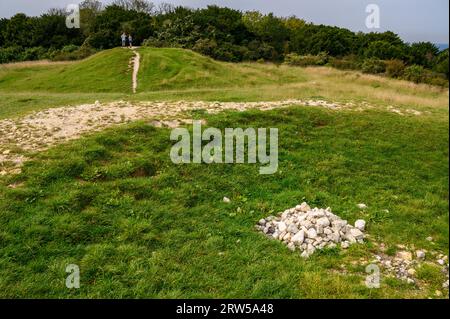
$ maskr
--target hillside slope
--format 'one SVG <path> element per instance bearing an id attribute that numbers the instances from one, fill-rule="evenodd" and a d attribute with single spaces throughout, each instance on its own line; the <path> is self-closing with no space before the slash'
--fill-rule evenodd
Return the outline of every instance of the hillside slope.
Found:
<path id="1" fill-rule="evenodd" d="M 164 89 L 169 90 L 195 88 L 213 88 L 249 86 L 268 84 L 302 82 L 306 80 L 301 69 L 251 63 L 243 64 L 223 63 L 201 55 L 188 50 L 171 48 L 142 48 L 138 50 L 141 55 L 141 64 L 138 75 L 138 87 L 137 92 L 152 92 Z M 22 92 L 27 91 L 45 91 L 54 93 L 79 92 L 87 93 L 100 92 L 131 93 L 132 71 L 129 64 L 134 52 L 118 48 L 101 52 L 85 60 L 69 63 L 53 63 L 8 65 L 0 69 L 0 91 Z"/>
<path id="2" fill-rule="evenodd" d="M 59 63 L 53 63 L 38 65 L 10 65 L 0 69 L 0 91 L 42 91 L 63 93 L 68 92 L 122 92 L 124 93 L 131 92 L 131 69 L 128 68 L 129 59 L 134 55 L 130 50 L 116 49 L 101 52 L 81 61 L 63 64 Z"/>
<path id="3" fill-rule="evenodd" d="M 241 63 L 237 64 L 217 61 L 189 50 L 174 48 L 142 48 L 138 50 L 141 55 L 141 65 L 138 77 L 139 83 L 138 92 L 154 91 L 159 89 L 170 90 L 196 88 L 210 88 L 251 86 L 256 85 L 289 83 L 306 81 L 303 70 L 296 68 L 291 68 L 284 66 L 278 66 L 271 64 Z"/>

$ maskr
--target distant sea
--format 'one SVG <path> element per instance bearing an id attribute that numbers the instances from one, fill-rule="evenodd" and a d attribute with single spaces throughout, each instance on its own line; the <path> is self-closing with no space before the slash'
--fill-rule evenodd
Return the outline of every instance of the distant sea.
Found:
<path id="1" fill-rule="evenodd" d="M 446 50 L 445 49 L 449 48 L 449 44 L 444 44 L 440 43 L 439 45 L 439 43 L 435 45 L 439 48 L 440 51 Z"/>

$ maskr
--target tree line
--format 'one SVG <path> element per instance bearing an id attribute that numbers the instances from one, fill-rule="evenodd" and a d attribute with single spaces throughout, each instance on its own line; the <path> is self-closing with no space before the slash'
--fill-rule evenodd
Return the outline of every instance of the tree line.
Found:
<path id="1" fill-rule="evenodd" d="M 201 9 L 194 9 L 166 4 L 157 6 L 145 0 L 115 0 L 112 4 L 105 6 L 97 0 L 86 0 L 80 4 L 81 29 L 68 29 L 65 22 L 66 14 L 64 9 L 52 9 L 38 17 L 30 17 L 20 13 L 8 19 L 0 19 L 0 63 L 47 58 L 55 60 L 67 60 L 83 58 L 99 50 L 112 48 L 120 45 L 120 35 L 124 32 L 132 34 L 136 45 L 142 45 L 160 47 L 179 47 L 193 50 L 218 60 L 234 62 L 247 61 L 266 61 L 304 66 L 328 64 L 342 69 L 359 69 L 369 73 L 382 73 L 395 77 L 403 77 L 414 81 L 445 85 L 448 81 L 448 49 L 440 52 L 436 45 L 429 42 L 407 44 L 394 32 L 372 33 L 356 33 L 340 27 L 312 24 L 294 16 L 288 17 L 278 17 L 273 14 L 263 14 L 257 11 L 243 12 L 225 7 L 211 6 Z"/>

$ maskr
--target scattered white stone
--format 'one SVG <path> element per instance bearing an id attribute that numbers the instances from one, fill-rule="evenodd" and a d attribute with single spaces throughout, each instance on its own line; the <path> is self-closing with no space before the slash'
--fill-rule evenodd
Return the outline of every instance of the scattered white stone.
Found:
<path id="1" fill-rule="evenodd" d="M 428 241 L 433 241 L 433 237 L 430 236 L 425 239 Z"/>
<path id="2" fill-rule="evenodd" d="M 366 222 L 364 220 L 360 219 L 355 222 L 355 227 L 361 231 L 364 231 L 365 229 Z"/>
<path id="3" fill-rule="evenodd" d="M 407 272 L 410 276 L 414 276 L 416 274 L 416 270 L 413 268 L 410 268 L 410 270 L 409 268 Z"/>
<path id="4" fill-rule="evenodd" d="M 412 260 L 412 256 L 411 252 L 407 251 L 400 251 L 396 253 L 396 258 L 403 260 L 410 261 Z"/>
<path id="5" fill-rule="evenodd" d="M 426 253 L 422 250 L 417 250 L 416 253 L 416 257 L 420 259 L 424 259 L 426 255 Z"/>
<path id="6" fill-rule="evenodd" d="M 367 209 L 367 205 L 363 203 L 359 203 L 358 205 L 357 203 L 357 207 L 360 209 L 363 209 L 361 210 Z"/>
<path id="7" fill-rule="evenodd" d="M 445 261 L 442 259 L 438 259 L 437 262 L 439 265 L 445 265 Z"/>
<path id="8" fill-rule="evenodd" d="M 364 235 L 359 229 L 353 228 L 350 229 L 350 233 L 356 240 L 361 239 L 365 238 L 364 237 Z"/>
<path id="9" fill-rule="evenodd" d="M 225 203 L 229 203 L 232 201 L 227 197 L 223 197 L 223 202 Z"/>
<path id="10" fill-rule="evenodd" d="M 294 251 L 298 249 L 303 257 L 307 258 L 313 254 L 317 249 L 332 248 L 336 248 L 338 243 L 344 249 L 355 243 L 363 243 L 364 239 L 364 234 L 365 222 L 362 220 L 354 224 L 363 225 L 362 230 L 352 226 L 338 216 L 332 213 L 330 208 L 324 209 L 316 207 L 312 209 L 307 203 L 304 202 L 292 208 L 281 212 L 275 217 L 271 216 L 260 220 L 256 228 L 261 231 L 267 236 L 274 239 L 282 241 L 287 245 L 290 250 Z"/>

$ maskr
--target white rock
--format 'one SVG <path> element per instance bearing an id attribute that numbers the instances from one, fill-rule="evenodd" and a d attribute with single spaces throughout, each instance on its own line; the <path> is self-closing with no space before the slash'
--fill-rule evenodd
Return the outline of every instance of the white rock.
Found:
<path id="1" fill-rule="evenodd" d="M 425 252 L 421 250 L 417 250 L 416 253 L 416 257 L 420 259 L 424 259 L 426 255 L 426 253 Z"/>
<path id="2" fill-rule="evenodd" d="M 307 236 L 308 238 L 315 239 L 317 237 L 317 233 L 315 229 L 316 228 L 310 227 L 312 228 L 308 229 Z"/>
<path id="3" fill-rule="evenodd" d="M 330 222 L 328 218 L 326 217 L 322 217 L 318 219 L 317 218 L 316 225 L 318 225 L 324 227 L 326 227 L 330 225 Z"/>
<path id="4" fill-rule="evenodd" d="M 301 257 L 306 259 L 307 257 L 308 259 L 309 255 L 307 251 L 308 250 L 304 250 L 301 254 Z"/>
<path id="5" fill-rule="evenodd" d="M 299 245 L 301 245 L 302 244 L 304 240 L 305 232 L 302 230 L 300 230 L 296 235 L 292 237 L 291 241 Z"/>
<path id="6" fill-rule="evenodd" d="M 300 211 L 305 212 L 310 211 L 311 209 L 309 205 L 305 202 L 304 202 L 300 204 Z"/>
<path id="7" fill-rule="evenodd" d="M 288 231 L 284 237 L 283 236 L 283 241 L 285 241 L 289 242 L 291 239 L 291 235 Z"/>
<path id="8" fill-rule="evenodd" d="M 355 222 L 355 227 L 361 231 L 364 231 L 365 229 L 366 222 L 364 220 L 360 219 L 356 221 Z"/>
<path id="9" fill-rule="evenodd" d="M 358 240 L 359 239 L 360 239 L 364 238 L 364 234 L 358 229 L 356 228 L 352 228 L 351 230 L 350 228 L 350 233 L 354 238 Z"/>
<path id="10" fill-rule="evenodd" d="M 259 226 L 260 225 L 264 226 L 266 224 L 266 220 L 265 219 L 261 219 L 259 222 Z"/>
<path id="11" fill-rule="evenodd" d="M 446 262 L 442 259 L 438 259 L 437 262 L 439 265 L 444 265 L 445 263 Z"/>
<path id="12" fill-rule="evenodd" d="M 349 243 L 345 241 L 341 243 L 341 247 L 344 249 L 350 248 L 349 247 Z"/>
<path id="13" fill-rule="evenodd" d="M 403 260 L 410 261 L 412 260 L 412 256 L 411 252 L 405 251 L 400 251 L 396 253 L 396 257 L 399 259 Z"/>
<path id="14" fill-rule="evenodd" d="M 408 269 L 407 273 L 411 276 L 414 276 L 416 274 L 416 270 L 412 268 Z"/>
<path id="15" fill-rule="evenodd" d="M 294 242 L 293 244 L 292 242 L 288 244 L 288 248 L 292 251 L 295 251 L 296 248 Z"/>
<path id="16" fill-rule="evenodd" d="M 350 243 L 355 243 L 357 241 L 355 237 L 351 234 L 349 233 L 345 235 L 345 239 Z"/>
<path id="17" fill-rule="evenodd" d="M 309 228 L 313 225 L 312 224 L 309 220 L 306 220 L 302 222 L 301 225 L 306 228 L 308 229 Z"/>
<path id="18" fill-rule="evenodd" d="M 225 203 L 229 203 L 232 201 L 227 197 L 223 197 L 223 202 Z"/>
<path id="19" fill-rule="evenodd" d="M 286 223 L 282 222 L 279 222 L 278 225 L 278 229 L 281 233 L 286 231 L 287 230 L 287 226 Z"/>
<path id="20" fill-rule="evenodd" d="M 289 224 L 288 231 L 289 232 L 293 234 L 297 234 L 299 231 L 298 227 L 294 224 L 291 224 L 290 226 Z"/>
<path id="21" fill-rule="evenodd" d="M 367 205 L 363 203 L 359 203 L 358 205 L 357 203 L 357 207 L 360 209 L 366 209 L 367 207 Z"/>

